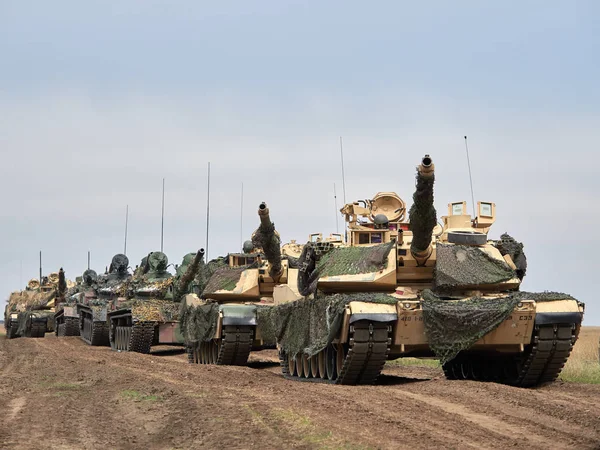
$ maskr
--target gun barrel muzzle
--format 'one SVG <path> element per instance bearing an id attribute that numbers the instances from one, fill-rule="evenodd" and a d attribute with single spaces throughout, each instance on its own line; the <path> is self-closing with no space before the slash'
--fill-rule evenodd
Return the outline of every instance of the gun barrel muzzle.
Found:
<path id="1" fill-rule="evenodd" d="M 417 169 L 420 175 L 425 176 L 427 177 L 432 175 L 434 172 L 434 167 L 433 161 L 430 155 L 426 154 L 422 159 L 422 161 L 420 165 L 419 165 Z"/>
<path id="2" fill-rule="evenodd" d="M 269 209 L 264 201 L 259 206 L 258 212 L 261 222 L 261 224 L 265 226 L 269 226 L 271 223 L 269 213 Z"/>

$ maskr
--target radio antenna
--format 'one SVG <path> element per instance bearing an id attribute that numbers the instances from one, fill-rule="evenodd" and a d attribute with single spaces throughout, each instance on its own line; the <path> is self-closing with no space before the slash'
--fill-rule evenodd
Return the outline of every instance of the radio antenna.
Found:
<path id="1" fill-rule="evenodd" d="M 240 211 L 240 248 L 243 252 L 243 203 L 244 189 L 244 185 L 245 184 L 241 183 L 241 190 Z"/>
<path id="2" fill-rule="evenodd" d="M 207 206 L 206 229 L 206 245 L 205 260 L 208 261 L 209 247 L 209 233 L 210 211 L 210 162 L 208 162 L 208 170 L 207 193 Z"/>
<path id="3" fill-rule="evenodd" d="M 91 257 L 90 257 L 91 255 L 89 250 L 88 249 L 87 260 L 87 268 L 89 271 L 90 267 L 90 263 Z"/>
<path id="4" fill-rule="evenodd" d="M 346 194 L 345 179 L 344 164 L 343 147 L 343 143 L 341 135 L 340 137 L 340 143 L 341 163 L 342 176 L 343 188 L 343 196 L 344 204 L 346 204 Z"/>
<path id="5" fill-rule="evenodd" d="M 126 213 L 125 228 L 124 247 L 124 255 L 126 255 L 127 251 L 127 244 L 128 224 L 128 204 L 126 207 Z M 163 215 L 164 213 L 164 206 L 163 208 Z M 162 235 L 162 230 L 161 232 L 161 237 Z M 89 265 L 89 260 L 88 262 L 88 267 Z M 163 198 L 164 198 L 164 194 L 163 193 Z M 163 200 L 163 205 L 164 203 L 164 199 Z M 162 241 L 162 236 L 161 239 Z"/>
<path id="6" fill-rule="evenodd" d="M 335 209 L 336 227 L 336 233 L 339 233 L 338 211 L 337 206 L 337 198 L 336 189 L 336 185 L 334 182 L 333 186 L 334 192 L 334 203 Z"/>
<path id="7" fill-rule="evenodd" d="M 472 178 L 470 162 L 468 146 L 467 138 L 466 134 L 464 137 L 466 153 L 469 174 L 470 186 L 472 200 L 473 216 L 474 217 L 476 217 L 476 206 L 474 200 L 474 196 Z"/>
<path id="8" fill-rule="evenodd" d="M 39 271 L 40 283 L 40 287 L 42 284 L 42 251 L 40 251 L 39 254 Z"/>
<path id="9" fill-rule="evenodd" d="M 162 198 L 161 219 L 161 252 L 163 252 L 163 246 L 164 226 L 164 212 L 165 192 L 165 178 L 163 178 L 162 189 Z"/>

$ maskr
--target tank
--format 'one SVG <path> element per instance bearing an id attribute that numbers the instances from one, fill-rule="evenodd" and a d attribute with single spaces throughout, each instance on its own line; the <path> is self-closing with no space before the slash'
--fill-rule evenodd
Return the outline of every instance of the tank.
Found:
<path id="1" fill-rule="evenodd" d="M 77 306 L 83 299 L 86 294 L 95 297 L 95 288 L 98 278 L 97 274 L 94 270 L 88 269 L 81 276 L 76 278 L 75 284 L 68 288 L 64 294 L 57 297 L 61 300 L 56 302 L 54 318 L 55 320 L 55 335 L 58 337 L 75 336 L 80 336 L 79 316 Z"/>
<path id="2" fill-rule="evenodd" d="M 179 307 L 178 296 L 185 292 L 193 278 L 189 273 L 194 273 L 203 255 L 203 251 L 199 251 L 191 262 L 185 258 L 182 266 L 187 265 L 187 269 L 178 277 L 174 277 L 167 271 L 168 259 L 163 252 L 152 252 L 142 261 L 128 287 L 127 298 L 119 299 L 115 306 L 115 310 L 109 312 L 108 317 L 110 328 L 109 338 L 111 347 L 118 351 L 134 351 L 140 353 L 149 353 L 153 345 L 182 345 L 183 340 L 179 331 Z"/>
<path id="3" fill-rule="evenodd" d="M 337 246 L 308 242 L 298 262 L 298 290 L 303 297 L 272 308 L 270 325 L 277 336 L 283 374 L 289 378 L 343 384 L 373 384 L 387 360 L 405 357 L 438 358 L 448 379 L 490 380 L 525 388 L 556 379 L 565 363 L 578 336 L 584 312 L 584 304 L 566 294 L 549 292 L 533 293 L 519 291 L 527 266 L 522 244 L 505 233 L 499 240 L 488 239 L 488 233 L 495 220 L 495 203 L 478 201 L 475 218 L 466 213 L 466 202 L 451 203 L 439 225 L 433 202 L 435 172 L 432 158 L 427 154 L 417 168 L 416 186 L 407 221 L 404 201 L 394 192 L 379 193 L 372 199 L 347 204 L 341 210 L 347 222 L 348 242 Z"/>
<path id="4" fill-rule="evenodd" d="M 121 299 L 126 298 L 131 275 L 128 270 L 129 266 L 129 260 L 125 254 L 116 254 L 112 259 L 107 271 L 104 275 L 94 277 L 95 271 L 86 271 L 83 276 L 84 282 L 80 290 L 75 296 L 79 333 L 81 339 L 89 345 L 96 346 L 109 346 L 109 331 L 108 312 L 115 308 L 115 304 Z"/>
<path id="5" fill-rule="evenodd" d="M 55 272 L 41 278 L 41 282 L 36 279 L 30 280 L 25 290 L 11 293 L 5 311 L 5 326 L 7 333 L 7 338 L 11 339 L 17 337 L 44 337 L 46 332 L 53 332 L 55 328 L 54 317 L 55 303 L 58 297 L 64 295 L 67 288 L 67 284 L 62 267 L 59 272 Z"/>
<path id="6" fill-rule="evenodd" d="M 260 225 L 252 235 L 252 239 L 244 244 L 242 253 L 229 253 L 226 258 L 218 258 L 200 266 L 193 291 L 185 296 L 181 306 L 181 329 L 188 353 L 190 363 L 229 365 L 245 365 L 251 351 L 266 348 L 275 348 L 276 338 L 270 330 L 262 327 L 261 323 L 268 323 L 268 312 L 273 305 L 301 298 L 296 288 L 297 270 L 290 257 L 282 257 L 280 238 L 270 218 L 269 209 L 265 203 L 260 203 L 258 211 Z"/>

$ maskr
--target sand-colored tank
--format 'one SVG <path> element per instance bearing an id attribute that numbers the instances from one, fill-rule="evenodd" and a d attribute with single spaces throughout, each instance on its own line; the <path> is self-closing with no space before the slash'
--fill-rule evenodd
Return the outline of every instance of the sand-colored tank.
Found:
<path id="1" fill-rule="evenodd" d="M 67 281 L 61 268 L 59 272 L 54 272 L 40 280 L 34 279 L 30 280 L 25 290 L 12 293 L 5 309 L 5 325 L 8 338 L 23 337 L 44 337 L 46 332 L 53 332 L 55 328 L 54 316 L 55 308 L 55 302 L 63 296 L 67 290 Z"/>
<path id="2" fill-rule="evenodd" d="M 179 306 L 178 297 L 185 286 L 189 286 L 191 277 L 182 275 L 181 279 L 172 276 L 167 270 L 169 260 L 163 252 L 152 252 L 145 259 L 139 267 L 129 285 L 126 297 L 120 297 L 114 305 L 114 310 L 108 313 L 110 328 L 109 338 L 111 347 L 115 350 L 122 351 L 133 351 L 141 353 L 149 353 L 152 346 L 165 344 L 172 345 L 182 345 L 183 340 L 179 331 Z M 199 251 L 190 265 L 189 272 L 194 274 L 204 252 Z"/>
<path id="3" fill-rule="evenodd" d="M 283 372 L 286 377 L 346 384 L 369 384 L 375 382 L 386 360 L 409 356 L 441 359 L 447 378 L 491 380 L 518 386 L 533 386 L 555 379 L 566 361 L 577 338 L 583 315 L 583 304 L 566 294 L 520 292 L 519 288 L 526 269 L 526 262 L 522 245 L 507 235 L 496 241 L 488 239 L 487 234 L 495 219 L 495 203 L 478 201 L 476 218 L 466 214 L 466 202 L 452 203 L 440 226 L 433 204 L 434 165 L 427 154 L 417 169 L 416 189 L 407 222 L 405 203 L 394 193 L 379 193 L 371 200 L 347 204 L 341 210 L 348 225 L 348 245 L 326 248 L 307 243 L 299 260 L 298 290 L 305 298 L 272 308 L 271 323 L 278 338 Z"/>
<path id="4" fill-rule="evenodd" d="M 282 257 L 280 239 L 271 220 L 266 203 L 259 205 L 260 227 L 252 234 L 252 240 L 246 242 L 242 253 L 230 253 L 227 257 L 211 261 L 200 268 L 197 280 L 197 292 L 186 295 L 182 304 L 181 327 L 191 363 L 233 365 L 245 365 L 251 351 L 275 346 L 275 338 L 270 331 L 259 326 L 260 318 L 268 316 L 268 310 L 275 304 L 286 302 L 300 298 L 296 288 L 297 269 L 293 267 L 295 259 L 291 256 Z"/>

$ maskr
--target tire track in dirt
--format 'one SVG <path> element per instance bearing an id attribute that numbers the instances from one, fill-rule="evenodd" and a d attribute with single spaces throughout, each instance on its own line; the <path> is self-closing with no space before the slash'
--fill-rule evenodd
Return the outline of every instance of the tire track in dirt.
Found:
<path id="1" fill-rule="evenodd" d="M 556 383 L 539 389 L 529 390 L 488 383 L 446 381 L 437 370 L 424 367 L 386 367 L 380 386 L 339 386 L 289 381 L 282 378 L 274 350 L 252 354 L 250 367 L 220 367 L 187 364 L 187 355 L 174 353 L 144 355 L 114 352 L 107 348 L 90 347 L 77 338 L 56 338 L 49 336 L 43 339 L 0 340 L 0 358 L 2 378 L 0 405 L 6 412 L 13 411 L 15 399 L 25 399 L 7 430 L 0 430 L 0 448 L 42 448 L 49 438 L 55 447 L 163 448 L 168 447 L 227 448 L 305 448 L 355 446 L 382 448 L 505 448 L 511 446 L 535 448 L 594 448 L 600 440 L 600 406 L 592 400 L 600 397 L 600 387 Z"/>

